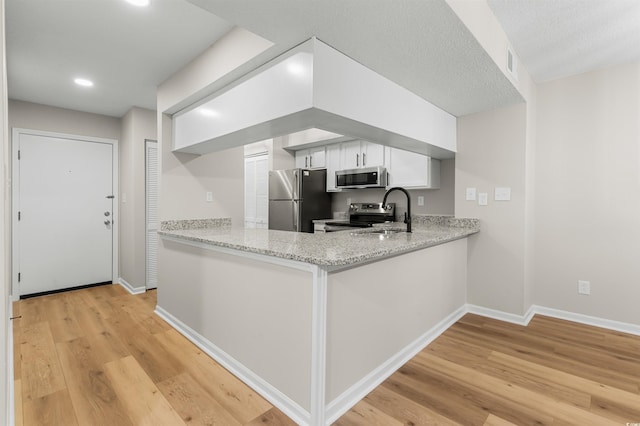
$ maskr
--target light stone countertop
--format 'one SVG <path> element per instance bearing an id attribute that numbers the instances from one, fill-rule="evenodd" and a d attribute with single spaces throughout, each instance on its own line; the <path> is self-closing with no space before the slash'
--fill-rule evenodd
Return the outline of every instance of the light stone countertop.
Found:
<path id="1" fill-rule="evenodd" d="M 348 230 L 328 233 L 305 233 L 260 229 L 248 229 L 231 226 L 231 221 L 227 219 L 215 219 L 162 222 L 159 235 L 189 242 L 197 242 L 246 252 L 255 253 L 322 266 L 347 266 L 372 261 L 445 243 L 466 237 L 479 232 L 479 221 L 475 219 L 457 219 L 446 216 L 416 216 L 412 224 L 412 233 L 401 232 L 387 235 L 370 234 L 374 230 L 382 228 L 406 230 L 406 224 L 400 222 L 377 225 L 373 227 L 355 231 Z"/>

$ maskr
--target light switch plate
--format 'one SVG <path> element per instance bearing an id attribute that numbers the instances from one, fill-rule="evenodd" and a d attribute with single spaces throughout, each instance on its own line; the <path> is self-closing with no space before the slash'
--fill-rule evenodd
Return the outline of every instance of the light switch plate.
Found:
<path id="1" fill-rule="evenodd" d="M 497 201 L 510 201 L 511 199 L 511 188 L 509 187 L 496 187 L 495 189 L 494 196 L 494 200 Z"/>
<path id="2" fill-rule="evenodd" d="M 475 201 L 476 199 L 476 188 L 466 188 L 466 200 L 469 201 Z"/>
<path id="3" fill-rule="evenodd" d="M 123 204 L 127 202 L 127 198 L 126 193 L 122 193 L 121 197 L 121 201 Z"/>
<path id="4" fill-rule="evenodd" d="M 424 196 L 418 196 L 417 202 L 418 206 L 424 206 Z"/>
<path id="5" fill-rule="evenodd" d="M 206 202 L 212 202 L 213 200 L 213 196 L 212 192 L 208 191 L 206 193 Z"/>
<path id="6" fill-rule="evenodd" d="M 487 206 L 488 204 L 488 193 L 479 193 L 478 196 L 478 204 L 481 206 Z"/>

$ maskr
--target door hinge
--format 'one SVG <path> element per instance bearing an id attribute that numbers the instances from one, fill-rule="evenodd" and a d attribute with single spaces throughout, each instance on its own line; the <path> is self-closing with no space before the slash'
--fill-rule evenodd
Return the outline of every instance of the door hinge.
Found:
<path id="1" fill-rule="evenodd" d="M 18 215 L 18 221 L 22 220 L 21 219 L 21 213 L 19 210 Z"/>
<path id="2" fill-rule="evenodd" d="M 22 281 L 21 280 L 21 274 L 19 271 L 18 276 L 18 282 Z"/>

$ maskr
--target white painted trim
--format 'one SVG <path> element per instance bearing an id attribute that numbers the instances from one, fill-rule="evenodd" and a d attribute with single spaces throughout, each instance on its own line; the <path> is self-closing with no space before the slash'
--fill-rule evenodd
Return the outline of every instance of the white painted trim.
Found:
<path id="1" fill-rule="evenodd" d="M 360 380 L 328 404 L 326 410 L 326 425 L 330 425 L 372 391 L 424 348 L 443 333 L 458 320 L 468 312 L 465 304 L 446 317 L 441 321 L 403 349 L 398 352 L 366 376 Z"/>
<path id="2" fill-rule="evenodd" d="M 117 281 L 118 284 L 127 290 L 130 294 L 135 295 L 144 293 L 146 291 L 146 287 L 143 286 L 139 287 L 134 287 L 123 278 L 121 276 Z"/>
<path id="3" fill-rule="evenodd" d="M 310 425 L 310 413 L 302 408 L 302 407 L 231 356 L 158 305 L 154 312 L 199 348 L 267 400 L 299 425 Z"/>
<path id="4" fill-rule="evenodd" d="M 519 325 L 526 326 L 532 318 L 535 312 L 530 308 L 524 316 L 496 310 L 471 304 L 466 304 L 466 312 L 490 318 Z"/>
<path id="5" fill-rule="evenodd" d="M 70 134 L 18 128 L 13 128 L 11 140 L 12 151 L 11 158 L 12 171 L 11 188 L 11 200 L 12 204 L 11 223 L 12 238 L 11 243 L 11 264 L 12 268 L 11 291 L 12 301 L 18 301 L 20 296 L 18 285 L 19 261 L 16 251 L 19 246 L 19 235 L 17 222 L 19 204 L 18 200 L 19 194 L 19 181 L 18 144 L 14 142 L 18 140 L 21 134 L 27 134 L 41 136 L 109 144 L 113 145 L 112 156 L 112 195 L 114 195 L 112 217 L 112 282 L 116 282 L 119 274 L 119 155 L 119 140 Z"/>
<path id="6" fill-rule="evenodd" d="M 8 336 L 7 343 L 7 369 L 6 369 L 8 385 L 7 400 L 7 407 L 8 425 L 15 425 L 15 400 L 14 355 L 13 317 L 13 303 L 9 300 L 8 307 L 9 315 L 7 335 Z"/>
<path id="7" fill-rule="evenodd" d="M 570 321 L 583 324 L 620 332 L 636 335 L 640 336 L 640 325 L 628 323 L 612 320 L 576 313 L 535 305 L 531 306 L 536 315 L 537 314 Z"/>
<path id="8" fill-rule="evenodd" d="M 326 270 L 322 268 L 316 267 L 313 273 L 312 294 L 312 315 L 311 370 L 310 416 L 311 426 L 325 426 L 325 421 L 326 409 L 325 405 L 326 393 L 326 352 L 327 302 L 328 274 Z"/>

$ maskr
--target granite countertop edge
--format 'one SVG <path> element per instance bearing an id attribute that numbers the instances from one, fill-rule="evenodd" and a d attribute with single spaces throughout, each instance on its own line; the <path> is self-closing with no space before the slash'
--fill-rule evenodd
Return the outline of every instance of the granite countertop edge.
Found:
<path id="1" fill-rule="evenodd" d="M 422 218 L 413 215 L 413 232 L 409 234 L 402 232 L 386 236 L 372 235 L 371 231 L 382 228 L 389 229 L 406 230 L 406 224 L 398 222 L 382 224 L 362 230 L 314 234 L 260 229 L 239 228 L 231 226 L 231 220 L 227 218 L 211 219 L 199 219 L 162 222 L 158 234 L 175 239 L 208 244 L 244 252 L 264 255 L 327 267 L 339 267 L 369 262 L 396 255 L 431 247 L 464 238 L 480 231 L 479 220 L 430 215 Z"/>

